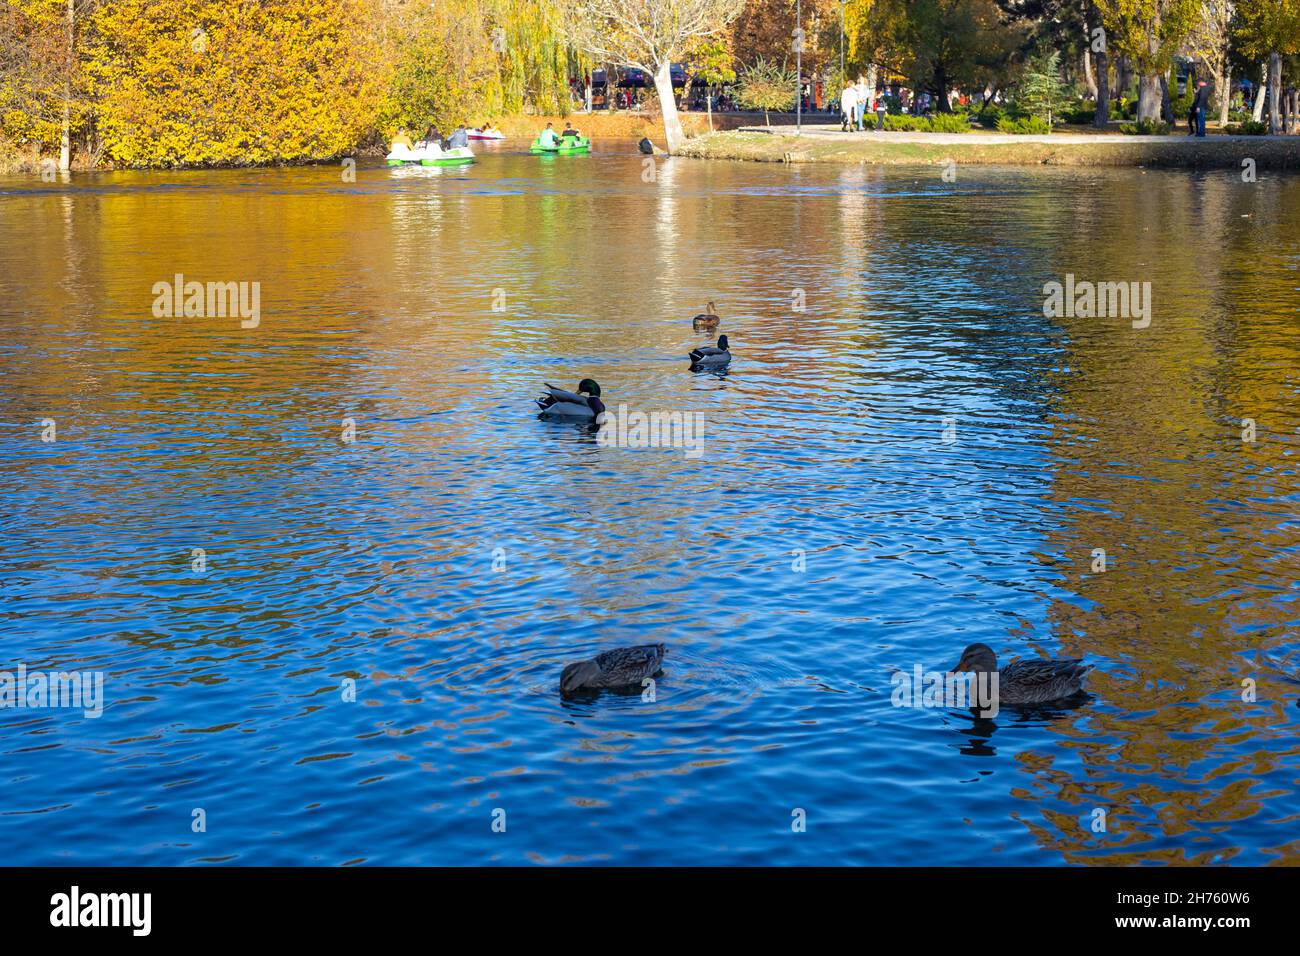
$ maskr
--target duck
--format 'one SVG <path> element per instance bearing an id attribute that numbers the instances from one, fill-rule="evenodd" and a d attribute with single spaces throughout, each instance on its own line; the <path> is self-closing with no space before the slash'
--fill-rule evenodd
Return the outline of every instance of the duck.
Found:
<path id="1" fill-rule="evenodd" d="M 705 313 L 696 314 L 693 318 L 693 327 L 697 330 L 713 330 L 717 328 L 720 322 L 720 317 L 716 311 L 714 301 L 708 301 Z"/>
<path id="2" fill-rule="evenodd" d="M 562 696 L 569 696 L 580 691 L 633 686 L 639 686 L 643 680 L 659 672 L 666 650 L 663 643 L 616 648 L 600 653 L 591 659 L 568 664 L 563 668 L 560 679 L 560 691 Z"/>
<path id="3" fill-rule="evenodd" d="M 1085 665 L 1078 659 L 1039 659 L 1019 660 L 999 669 L 994 650 L 985 644 L 977 643 L 967 646 L 953 672 L 998 673 L 997 701 L 1002 706 L 1032 705 L 1064 700 L 1082 692 L 1084 679 L 1094 665 Z"/>
<path id="4" fill-rule="evenodd" d="M 729 345 L 727 335 L 720 335 L 717 341 L 717 347 L 707 346 L 698 347 L 690 352 L 691 370 L 724 368 L 730 363 L 732 356 L 729 350 Z"/>
<path id="5" fill-rule="evenodd" d="M 542 418 L 553 419 L 568 419 L 582 421 L 594 421 L 605 412 L 606 408 L 600 398 L 601 392 L 599 384 L 593 379 L 585 378 L 578 385 L 578 390 L 576 394 L 545 383 L 547 393 L 536 399 Z"/>

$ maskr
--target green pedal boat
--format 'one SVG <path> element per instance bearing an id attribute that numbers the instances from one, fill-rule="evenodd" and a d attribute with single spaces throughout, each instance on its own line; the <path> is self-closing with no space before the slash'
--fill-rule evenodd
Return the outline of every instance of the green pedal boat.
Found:
<path id="1" fill-rule="evenodd" d="M 590 148 L 590 139 L 586 137 L 565 136 L 559 139 L 557 145 L 553 147 L 546 147 L 541 144 L 540 137 L 534 140 L 530 148 L 530 152 L 540 154 L 581 154 L 588 153 Z"/>

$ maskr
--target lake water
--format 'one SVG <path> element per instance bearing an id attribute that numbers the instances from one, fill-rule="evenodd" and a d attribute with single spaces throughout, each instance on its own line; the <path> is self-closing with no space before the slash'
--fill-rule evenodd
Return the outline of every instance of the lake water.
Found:
<path id="1" fill-rule="evenodd" d="M 588 157 L 527 157 L 513 145 L 462 169 L 317 168 L 84 175 L 65 184 L 0 178 L 0 588 L 0 669 L 103 672 L 103 716 L 70 709 L 0 709 L 0 838 L 7 864 L 1081 864 L 1300 861 L 1300 546 L 1300 179 L 1218 172 L 1018 169 L 856 168 L 655 161 L 609 146 Z M 1000 657 L 1079 656 L 1096 665 L 1082 706 L 977 719 L 962 709 L 894 707 L 894 672 L 947 669 L 976 640 Z M 703 449 L 608 447 L 577 425 L 539 422 L 533 401 L 546 381 L 572 389 L 585 376 L 599 381 L 607 407 L 703 415 Z M 634 694 L 564 702 L 555 691 L 562 664 L 623 643 L 668 645 L 652 703 Z M 257 327 L 232 316 L 156 317 L 154 284 L 184 280 L 259 283 Z M 1044 315 L 1044 283 L 1150 282 L 1150 319 Z M 685 353 L 711 339 L 689 321 L 712 298 L 735 357 L 726 375 L 689 373 Z"/>

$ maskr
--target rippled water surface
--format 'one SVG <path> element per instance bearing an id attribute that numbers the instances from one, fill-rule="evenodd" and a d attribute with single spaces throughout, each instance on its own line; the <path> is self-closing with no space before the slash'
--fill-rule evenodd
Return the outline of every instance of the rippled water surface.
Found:
<path id="1" fill-rule="evenodd" d="M 79 176 L 69 185 L 0 178 L 0 588 L 0 668 L 104 671 L 107 707 L 97 720 L 69 710 L 0 710 L 0 835 L 6 863 L 237 864 L 979 864 L 1300 862 L 1298 430 L 1300 426 L 1300 180 L 1181 172 L 962 169 L 952 185 L 935 169 L 796 168 L 661 159 L 651 183 L 639 155 L 537 158 L 504 149 L 465 169 L 312 168 Z M 1083 706 L 976 721 L 968 712 L 891 706 L 894 670 L 945 669 L 975 640 L 1001 656 L 1082 656 L 1097 665 Z M 570 387 L 595 377 L 608 406 L 704 414 L 704 452 L 605 447 L 578 426 L 539 422 L 532 402 L 544 381 Z M 561 664 L 615 645 L 653 641 L 669 645 L 655 703 L 619 694 L 566 703 L 555 692 Z M 236 318 L 155 318 L 153 286 L 180 273 L 190 280 L 260 282 L 260 325 L 244 330 Z M 1150 281 L 1153 321 L 1043 316 L 1044 282 Z M 736 358 L 726 376 L 690 374 L 684 354 L 709 339 L 688 318 L 714 299 Z"/>

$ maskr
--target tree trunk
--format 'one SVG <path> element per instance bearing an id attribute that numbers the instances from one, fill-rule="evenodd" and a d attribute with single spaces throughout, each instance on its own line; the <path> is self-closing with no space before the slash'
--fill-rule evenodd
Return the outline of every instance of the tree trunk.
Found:
<path id="1" fill-rule="evenodd" d="M 711 133 L 714 130 L 712 118 L 712 111 L 711 107 L 712 103 L 712 87 L 708 86 L 706 89 L 706 106 L 708 117 L 708 124 Z"/>
<path id="2" fill-rule="evenodd" d="M 941 66 L 935 69 L 934 84 L 937 89 L 936 95 L 937 109 L 939 113 L 952 113 L 951 106 L 949 99 L 949 92 L 946 74 L 946 70 Z"/>
<path id="3" fill-rule="evenodd" d="M 74 0 L 67 0 L 66 30 L 68 57 L 67 69 L 69 74 L 65 77 L 64 88 L 59 169 L 66 172 L 70 169 L 71 151 L 71 72 L 75 61 L 74 40 L 75 9 Z"/>
<path id="4" fill-rule="evenodd" d="M 1090 18 L 1095 14 L 1091 3 L 1085 3 L 1083 12 L 1082 23 L 1084 37 L 1083 42 L 1082 67 L 1089 96 L 1095 101 L 1098 95 L 1097 83 L 1094 77 L 1091 46 L 1091 33 Z"/>
<path id="5" fill-rule="evenodd" d="M 1268 65 L 1266 61 L 1261 67 L 1261 77 L 1252 114 L 1252 118 L 1255 122 L 1259 122 L 1262 117 L 1266 89 L 1268 82 Z"/>
<path id="6" fill-rule="evenodd" d="M 671 57 L 666 57 L 659 65 L 654 75 L 654 81 L 661 108 L 668 153 L 672 155 L 684 141 L 684 134 L 680 121 L 673 92 L 671 70 Z"/>
<path id="7" fill-rule="evenodd" d="M 1161 77 L 1157 74 L 1144 74 L 1139 78 L 1138 103 L 1136 118 L 1139 122 L 1144 121 L 1153 122 L 1159 120 L 1161 109 Z"/>
<path id="8" fill-rule="evenodd" d="M 1269 112 L 1269 130 L 1271 134 L 1277 134 L 1281 132 L 1281 125 L 1279 109 L 1279 96 L 1282 77 L 1280 53 L 1274 51 L 1270 55 Z"/>
<path id="9" fill-rule="evenodd" d="M 1114 99 L 1118 99 L 1126 96 L 1131 82 L 1131 70 L 1129 60 L 1127 56 L 1121 56 L 1117 58 L 1116 73 L 1117 85 L 1112 97 Z"/>
<path id="10" fill-rule="evenodd" d="M 1163 121 L 1172 124 L 1174 121 L 1172 103 L 1171 97 L 1169 92 L 1167 76 L 1161 73 L 1159 80 L 1161 95 L 1161 117 Z"/>
<path id="11" fill-rule="evenodd" d="M 1219 124 L 1221 128 L 1227 124 L 1230 110 L 1232 76 L 1230 67 L 1225 67 L 1221 76 L 1216 76 L 1215 80 L 1219 93 Z"/>
<path id="12" fill-rule="evenodd" d="M 1100 129 L 1107 129 L 1109 122 L 1109 99 L 1107 54 L 1099 51 L 1096 55 L 1096 74 L 1097 82 L 1096 109 L 1093 125 Z"/>

